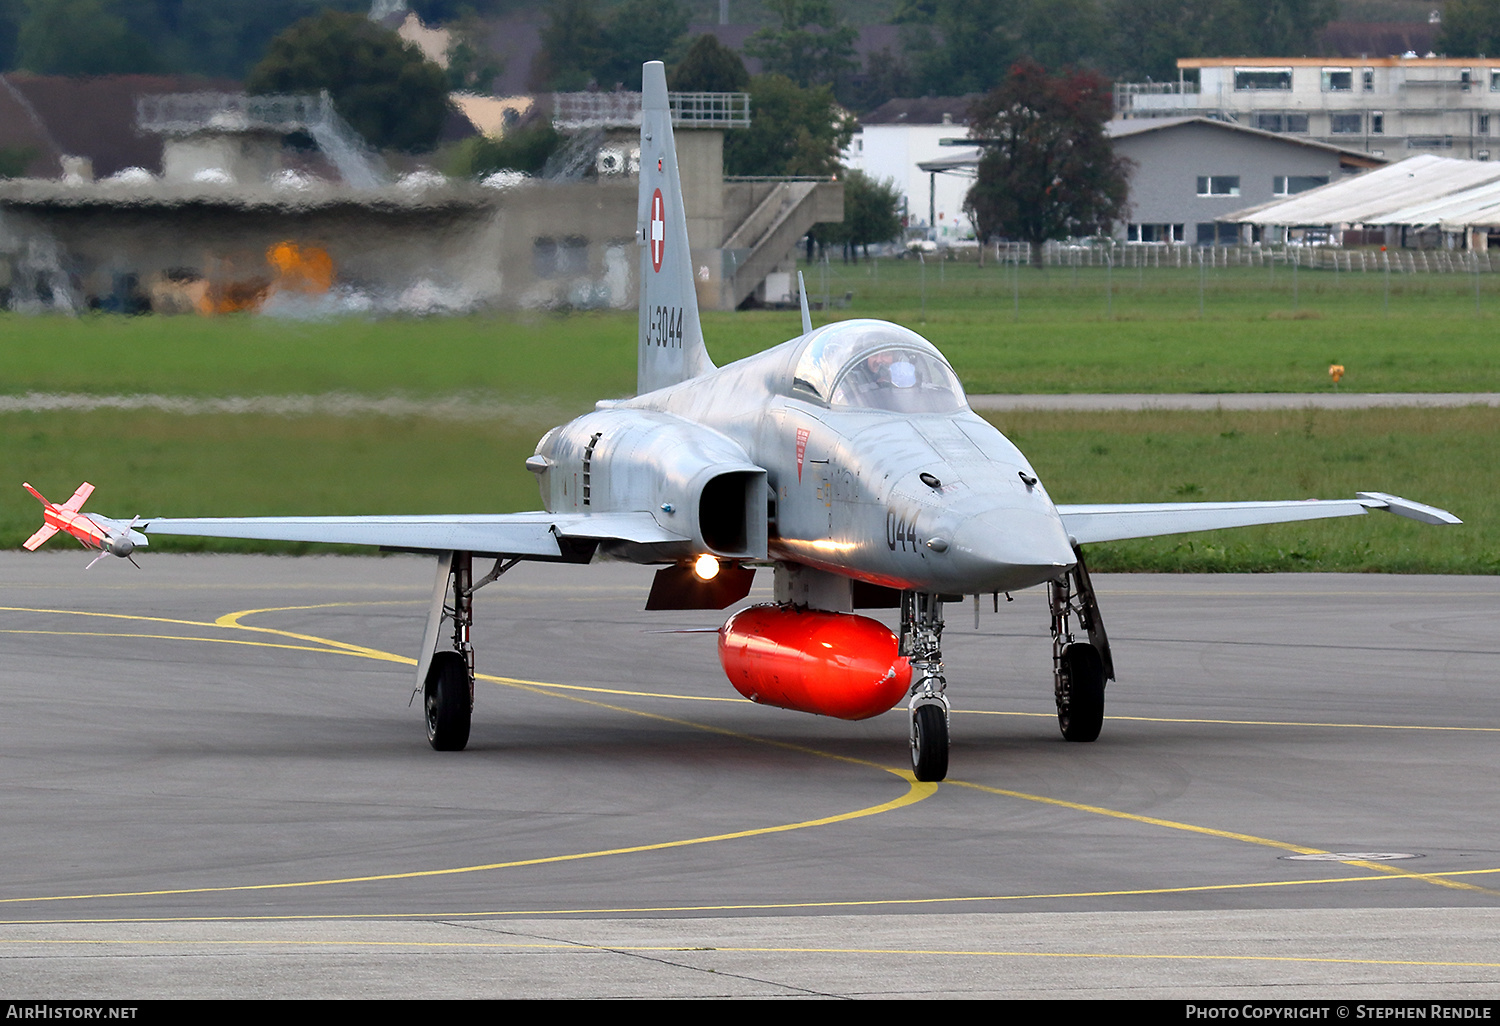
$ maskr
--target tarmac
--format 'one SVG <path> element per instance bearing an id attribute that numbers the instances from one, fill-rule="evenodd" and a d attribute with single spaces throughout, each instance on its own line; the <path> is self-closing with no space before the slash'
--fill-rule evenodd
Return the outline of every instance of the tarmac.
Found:
<path id="1" fill-rule="evenodd" d="M 910 779 L 903 711 L 852 724 L 743 702 L 718 669 L 713 634 L 724 613 L 643 613 L 649 567 L 523 565 L 477 595 L 475 635 L 480 675 L 472 740 L 464 753 L 431 752 L 410 695 L 432 565 L 421 558 L 195 556 L 145 552 L 141 571 L 114 559 L 84 573 L 85 552 L 0 553 L 0 823 L 0 994 L 8 999 L 210 997 L 1143 997 L 1191 1000 L 1500 998 L 1500 799 L 1496 793 L 1500 580 L 1490 577 L 1100 575 L 1096 580 L 1121 679 L 1109 686 L 1106 730 L 1092 745 L 1063 742 L 1052 707 L 1046 600 L 1033 591 L 999 607 L 949 604 L 945 648 L 955 737 L 949 780 L 930 786 Z M 764 571 L 751 599 L 768 598 Z"/>

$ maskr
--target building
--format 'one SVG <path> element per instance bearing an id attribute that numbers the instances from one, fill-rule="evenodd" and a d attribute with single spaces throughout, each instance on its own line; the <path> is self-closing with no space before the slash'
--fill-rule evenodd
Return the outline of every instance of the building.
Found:
<path id="1" fill-rule="evenodd" d="M 1202 245 L 1239 243 L 1242 239 L 1237 225 L 1219 221 L 1226 213 L 1313 189 L 1360 170 L 1381 165 L 1384 160 L 1359 151 L 1203 117 L 1114 120 L 1106 126 L 1117 154 L 1131 160 L 1128 221 L 1117 229 L 1117 235 L 1128 242 L 1184 242 Z"/>
<path id="2" fill-rule="evenodd" d="M 943 145 L 944 140 L 962 140 L 968 135 L 967 112 L 978 95 L 958 97 L 934 97 L 890 100 L 863 118 L 842 158 L 845 165 L 859 170 L 878 181 L 894 180 L 903 204 L 904 223 L 910 228 L 926 229 L 928 238 L 943 243 L 973 237 L 973 228 L 963 209 L 979 150 L 971 148 L 959 150 Z M 923 170 L 922 164 L 932 165 L 932 170 Z"/>
<path id="3" fill-rule="evenodd" d="M 1394 161 L 1419 151 L 1478 160 L 1500 157 L 1500 58 L 1418 57 L 1414 51 L 1400 56 L 1343 58 L 1180 58 L 1177 83 L 1120 83 L 1115 86 L 1116 115 L 1121 118 L 1210 116 L 1273 133 L 1365 152 Z"/>
<path id="4" fill-rule="evenodd" d="M 0 286 L 11 309 L 100 309 L 221 312 L 278 303 L 294 309 L 459 310 L 475 308 L 634 307 L 639 262 L 638 213 L 631 154 L 639 120 L 639 94 L 590 94 L 556 98 L 555 116 L 574 132 L 559 175 L 551 180 L 501 173 L 481 183 L 451 180 L 428 170 L 396 176 L 338 119 L 326 97 L 252 97 L 227 93 L 151 94 L 139 95 L 130 136 L 155 149 L 131 153 L 132 163 L 100 179 L 88 170 L 104 153 L 82 158 L 54 145 L 58 171 L 0 181 Z M 799 239 L 817 222 L 843 219 L 841 183 L 782 180 L 725 183 L 722 173 L 722 131 L 748 119 L 745 94 L 672 94 L 700 307 L 731 310 L 752 295 L 769 302 L 764 282 L 786 266 Z M 312 137 L 321 149 L 322 167 L 311 172 L 282 142 L 293 133 Z M 37 128 L 33 115 L 12 104 L 20 128 Z M 0 106 L 0 138 L 9 113 Z"/>
<path id="5" fill-rule="evenodd" d="M 1489 238 L 1500 231 L 1500 162 L 1483 162 L 1422 154 L 1300 195 L 1224 214 L 1222 220 L 1246 225 L 1273 235 L 1314 231 L 1331 242 L 1422 249 L 1454 249 L 1487 250 Z"/>

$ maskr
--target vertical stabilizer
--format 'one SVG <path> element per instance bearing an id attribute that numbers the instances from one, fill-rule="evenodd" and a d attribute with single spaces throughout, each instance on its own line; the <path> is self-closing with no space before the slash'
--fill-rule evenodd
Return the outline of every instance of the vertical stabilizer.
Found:
<path id="1" fill-rule="evenodd" d="M 694 281 L 694 268 L 690 251 L 663 64 L 655 61 L 644 64 L 637 237 L 641 249 L 638 346 L 638 393 L 648 392 L 692 378 L 714 368 L 703 342 Z"/>

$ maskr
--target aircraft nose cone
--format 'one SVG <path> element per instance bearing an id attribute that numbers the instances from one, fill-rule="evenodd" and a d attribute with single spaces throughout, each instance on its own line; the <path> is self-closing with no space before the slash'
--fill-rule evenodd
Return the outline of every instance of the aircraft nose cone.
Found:
<path id="1" fill-rule="evenodd" d="M 974 583 L 957 590 L 972 592 L 1021 590 L 1053 579 L 1077 561 L 1060 518 L 1051 510 L 1005 508 L 968 517 L 953 535 L 950 553 L 956 575 Z"/>

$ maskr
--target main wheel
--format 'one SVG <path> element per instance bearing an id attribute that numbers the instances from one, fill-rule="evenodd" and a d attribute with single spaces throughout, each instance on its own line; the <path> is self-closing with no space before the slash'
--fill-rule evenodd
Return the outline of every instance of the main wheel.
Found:
<path id="1" fill-rule="evenodd" d="M 949 733 L 946 713 L 942 706 L 934 703 L 917 706 L 913 713 L 911 749 L 913 773 L 917 781 L 936 782 L 945 779 L 949 757 Z"/>
<path id="2" fill-rule="evenodd" d="M 424 707 L 428 739 L 432 748 L 439 751 L 460 751 L 466 747 L 471 725 L 472 701 L 468 666 L 463 656 L 454 651 L 443 651 L 435 654 L 424 684 Z"/>
<path id="3" fill-rule="evenodd" d="M 1065 694 L 1059 698 L 1058 707 L 1059 724 L 1064 739 L 1075 742 L 1091 742 L 1097 739 L 1102 729 L 1104 714 L 1104 694 L 1105 684 L 1103 662 L 1098 650 L 1091 644 L 1079 642 L 1068 646 L 1062 653 L 1062 666 L 1065 683 Z"/>

